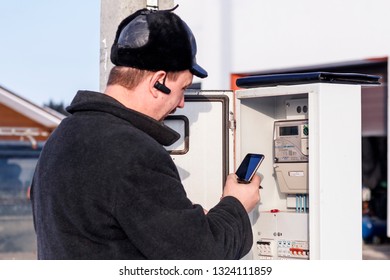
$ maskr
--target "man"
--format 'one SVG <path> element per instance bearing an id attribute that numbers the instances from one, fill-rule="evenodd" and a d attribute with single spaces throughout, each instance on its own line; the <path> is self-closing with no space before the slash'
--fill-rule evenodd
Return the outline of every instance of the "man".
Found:
<path id="1" fill-rule="evenodd" d="M 208 73 L 195 62 L 196 46 L 194 37 L 186 24 L 171 11 L 150 11 L 143 9 L 123 20 L 118 29 L 111 53 L 111 60 L 116 66 L 111 70 L 105 94 L 87 91 L 79 91 L 67 110 L 73 115 L 65 119 L 54 132 L 44 147 L 35 172 L 32 189 L 33 214 L 38 243 L 38 259 L 239 259 L 249 252 L 253 241 L 250 222 L 247 213 L 252 210 L 259 200 L 259 189 L 260 180 L 257 175 L 249 185 L 239 185 L 234 174 L 229 175 L 220 202 L 206 214 L 200 205 L 195 205 L 187 198 L 174 163 L 162 145 L 170 145 L 178 139 L 178 134 L 160 122 L 170 113 L 184 106 L 184 91 L 192 82 L 193 75 L 204 78 Z"/>

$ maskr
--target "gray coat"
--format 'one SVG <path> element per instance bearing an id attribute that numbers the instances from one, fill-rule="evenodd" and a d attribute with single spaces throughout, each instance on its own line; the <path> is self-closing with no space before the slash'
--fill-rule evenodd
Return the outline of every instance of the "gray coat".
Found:
<path id="1" fill-rule="evenodd" d="M 176 168 L 171 158 L 162 145 L 169 145 L 177 140 L 178 134 L 161 123 L 137 112 L 128 109 L 109 96 L 97 92 L 79 91 L 68 110 L 72 115 L 66 118 L 53 133 L 43 148 L 34 176 L 32 188 L 32 199 L 34 222 L 37 235 L 39 259 L 237 259 L 243 257 L 250 250 L 253 238 L 249 218 L 242 204 L 234 197 L 225 197 L 205 215 L 200 205 L 193 205 L 187 197 Z"/>

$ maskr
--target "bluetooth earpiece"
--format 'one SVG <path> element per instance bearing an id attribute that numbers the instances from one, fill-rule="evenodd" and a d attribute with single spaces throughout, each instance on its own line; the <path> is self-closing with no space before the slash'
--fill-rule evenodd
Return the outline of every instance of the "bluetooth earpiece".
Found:
<path id="1" fill-rule="evenodd" d="M 171 91 L 168 87 L 161 83 L 157 81 L 154 85 L 155 88 L 162 92 L 166 94 L 169 94 Z"/>

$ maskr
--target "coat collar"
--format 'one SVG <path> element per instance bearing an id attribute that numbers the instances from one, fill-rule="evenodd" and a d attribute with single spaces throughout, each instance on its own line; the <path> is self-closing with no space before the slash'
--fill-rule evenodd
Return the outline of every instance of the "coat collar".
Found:
<path id="1" fill-rule="evenodd" d="M 78 91 L 70 106 L 65 109 L 70 113 L 73 114 L 80 111 L 99 111 L 111 114 L 127 121 L 137 128 L 141 130 L 149 135 L 162 145 L 167 146 L 171 145 L 180 138 L 180 134 L 167 126 L 163 122 L 159 122 L 152 118 L 139 112 L 127 108 L 115 99 L 107 95 L 98 92 L 86 91 Z"/>

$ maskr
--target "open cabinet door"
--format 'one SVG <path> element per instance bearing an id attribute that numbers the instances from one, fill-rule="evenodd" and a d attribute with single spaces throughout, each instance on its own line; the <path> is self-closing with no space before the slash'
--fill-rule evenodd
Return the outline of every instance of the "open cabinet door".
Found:
<path id="1" fill-rule="evenodd" d="M 164 123 L 175 130 L 180 133 L 181 137 L 177 142 L 166 148 L 170 153 L 177 167 L 185 189 L 190 200 L 195 204 L 200 204 L 206 209 L 210 209 L 219 202 L 226 177 L 233 169 L 233 147 L 234 125 L 233 102 L 233 93 L 230 91 L 188 91 L 185 95 L 185 108 L 176 110 L 176 112 L 165 119 Z"/>

